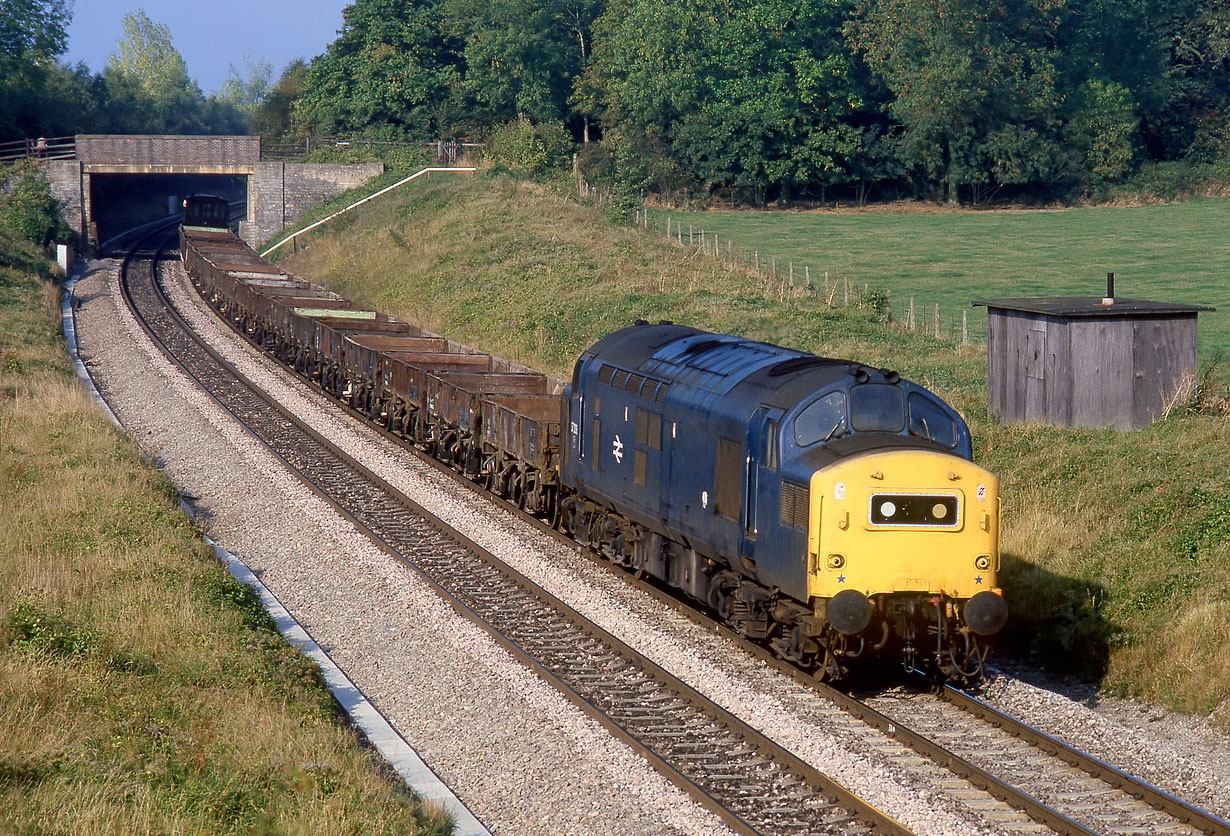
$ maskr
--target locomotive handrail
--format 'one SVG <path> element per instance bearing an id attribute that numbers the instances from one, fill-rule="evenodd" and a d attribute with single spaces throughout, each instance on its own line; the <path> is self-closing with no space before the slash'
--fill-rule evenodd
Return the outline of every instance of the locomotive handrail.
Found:
<path id="1" fill-rule="evenodd" d="M 474 172 L 477 168 L 469 167 L 427 167 L 416 173 L 378 191 L 288 236 L 259 254 L 261 257 L 265 257 L 299 236 L 320 226 L 344 213 L 409 182 L 423 175 L 428 175 L 432 172 Z"/>

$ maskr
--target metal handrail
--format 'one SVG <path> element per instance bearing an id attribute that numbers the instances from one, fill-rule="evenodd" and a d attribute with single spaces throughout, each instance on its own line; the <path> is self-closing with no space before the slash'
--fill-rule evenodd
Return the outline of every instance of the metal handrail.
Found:
<path id="1" fill-rule="evenodd" d="M 23 139 L 5 142 L 0 142 L 0 163 L 10 163 L 25 159 L 46 160 L 57 160 L 76 159 L 76 148 L 75 135 L 66 137 L 28 137 Z"/>

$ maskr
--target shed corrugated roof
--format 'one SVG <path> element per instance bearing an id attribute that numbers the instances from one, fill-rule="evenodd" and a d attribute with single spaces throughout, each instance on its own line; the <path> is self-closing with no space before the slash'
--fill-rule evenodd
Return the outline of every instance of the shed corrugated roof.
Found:
<path id="1" fill-rule="evenodd" d="M 991 308 L 1062 317 L 1135 316 L 1207 312 L 1215 311 L 1212 307 L 1123 298 L 1116 298 L 1113 304 L 1102 304 L 1102 297 L 1046 297 L 1028 298 L 974 300 L 971 305 Z"/>

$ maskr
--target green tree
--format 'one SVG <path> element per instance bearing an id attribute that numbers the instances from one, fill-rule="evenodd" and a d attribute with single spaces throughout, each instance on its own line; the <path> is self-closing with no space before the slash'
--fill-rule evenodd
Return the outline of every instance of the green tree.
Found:
<path id="1" fill-rule="evenodd" d="M 67 27 L 71 17 L 67 0 L 0 0 L 0 62 L 7 69 L 27 64 L 43 64 L 54 61 L 65 52 L 67 44 Z"/>
<path id="2" fill-rule="evenodd" d="M 1184 156 L 1199 162 L 1213 162 L 1220 159 L 1230 159 L 1230 4 L 1224 0 L 1175 0 L 1167 5 L 1171 14 L 1162 27 L 1168 36 L 1168 61 L 1166 80 L 1173 94 L 1168 107 L 1155 114 L 1146 114 L 1145 125 L 1162 155 L 1172 158 Z"/>
<path id="3" fill-rule="evenodd" d="M 172 43 L 169 28 L 153 22 L 142 10 L 123 17 L 124 35 L 117 44 L 118 50 L 109 57 L 105 72 L 107 83 L 114 97 L 121 100 L 134 99 L 134 111 L 143 111 L 148 120 L 146 130 L 161 133 L 187 133 L 205 130 L 202 118 L 204 99 L 199 88 L 188 75 L 185 61 Z"/>
<path id="4" fill-rule="evenodd" d="M 695 0 L 666 4 L 645 0 L 623 0 L 610 6 L 596 25 L 593 59 L 575 98 L 590 105 L 602 121 L 609 149 L 623 175 L 635 186 L 681 188 L 679 177 L 708 189 L 731 192 L 761 203 L 772 192 L 785 196 L 810 186 L 848 181 L 852 158 L 857 155 L 865 134 L 858 124 L 865 96 L 840 32 L 849 8 L 842 0 L 753 0 L 737 8 L 711 0 Z"/>
<path id="5" fill-rule="evenodd" d="M 948 202 L 956 203 L 962 186 L 976 186 L 976 194 L 995 189 L 996 185 L 1043 180 L 1058 167 L 1056 135 L 1061 101 L 1053 43 L 1062 27 L 1061 7 L 1046 0 L 1007 4 L 987 4 L 978 0 L 861 0 L 858 19 L 849 26 L 850 40 L 893 95 L 887 110 L 902 125 L 901 152 L 939 186 Z"/>
<path id="6" fill-rule="evenodd" d="M 57 101 L 52 88 L 63 85 L 65 72 L 55 63 L 65 50 L 70 12 L 66 0 L 0 0 L 0 135 L 17 136 L 57 135 L 56 120 L 63 115 L 55 106 Z"/>
<path id="7" fill-rule="evenodd" d="M 1123 85 L 1098 79 L 1090 79 L 1073 96 L 1073 111 L 1066 130 L 1071 147 L 1077 155 L 1089 183 L 1095 186 L 1122 178 L 1131 168 L 1135 161 L 1140 119 L 1133 96 Z"/>
<path id="8" fill-rule="evenodd" d="M 287 66 L 255 110 L 251 127 L 252 131 L 263 136 L 286 136 L 292 133 L 292 113 L 294 105 L 303 95 L 308 69 L 307 63 L 301 59 L 296 59 Z"/>
<path id="9" fill-rule="evenodd" d="M 338 38 L 309 65 L 302 95 L 293 108 L 297 131 L 319 134 L 350 133 L 419 139 L 452 138 L 457 129 L 462 73 L 459 41 L 442 30 L 442 0 L 357 0 L 343 11 L 343 27 Z"/>
<path id="10" fill-rule="evenodd" d="M 572 78 L 580 70 L 580 59 L 572 44 L 572 34 L 566 26 L 561 6 L 554 0 L 445 0 L 448 29 L 464 40 L 463 54 L 465 65 L 463 88 L 470 106 L 471 116 L 486 126 L 516 119 L 529 119 L 534 122 L 559 121 L 564 115 Z"/>
<path id="11" fill-rule="evenodd" d="M 228 73 L 218 97 L 220 101 L 231 105 L 247 116 L 253 117 L 271 90 L 272 65 L 267 62 L 251 57 L 246 57 L 246 75 L 241 75 L 234 65 L 229 65 Z"/>

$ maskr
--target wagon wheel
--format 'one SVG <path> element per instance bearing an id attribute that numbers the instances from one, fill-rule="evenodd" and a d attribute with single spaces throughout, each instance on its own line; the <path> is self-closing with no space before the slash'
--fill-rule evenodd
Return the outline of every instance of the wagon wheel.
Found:
<path id="1" fill-rule="evenodd" d="M 545 511 L 545 518 L 548 524 L 554 529 L 563 531 L 563 521 L 562 504 L 560 501 L 560 494 L 558 486 L 554 486 L 546 490 Z"/>

